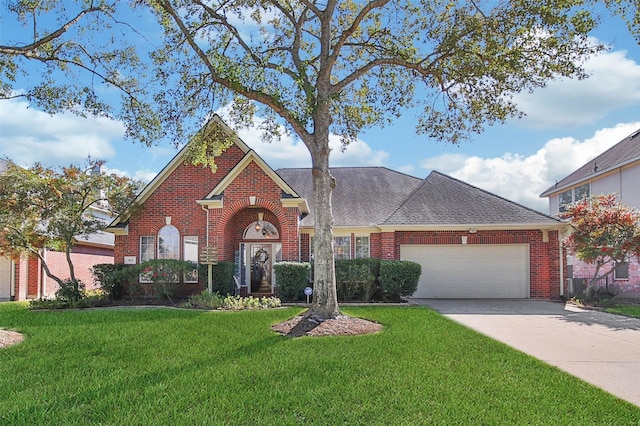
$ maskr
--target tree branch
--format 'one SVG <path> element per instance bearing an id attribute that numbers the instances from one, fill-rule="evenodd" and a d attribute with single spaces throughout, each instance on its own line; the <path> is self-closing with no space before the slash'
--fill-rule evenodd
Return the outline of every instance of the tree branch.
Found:
<path id="1" fill-rule="evenodd" d="M 263 104 L 271 108 L 290 125 L 301 137 L 310 136 L 304 125 L 280 102 L 272 96 L 260 91 L 254 90 L 236 81 L 221 76 L 215 69 L 204 51 L 198 45 L 195 41 L 192 35 L 168 0 L 161 0 L 160 5 L 172 18 L 185 38 L 187 42 L 208 70 L 212 80 L 216 83 L 245 97 Z"/>
<path id="2" fill-rule="evenodd" d="M 0 45 L 0 54 L 5 54 L 15 56 L 36 57 L 37 53 L 36 50 L 46 44 L 60 37 L 74 25 L 84 16 L 90 13 L 99 12 L 104 12 L 104 9 L 97 7 L 92 7 L 82 11 L 75 17 L 50 34 L 23 47 Z M 35 34 L 35 27 L 34 29 L 34 36 Z"/>

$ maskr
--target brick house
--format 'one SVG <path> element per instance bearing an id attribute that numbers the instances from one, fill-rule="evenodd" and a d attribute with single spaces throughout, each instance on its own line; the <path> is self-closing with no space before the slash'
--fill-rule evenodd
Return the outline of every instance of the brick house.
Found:
<path id="1" fill-rule="evenodd" d="M 334 245 L 337 258 L 407 259 L 422 263 L 423 271 L 415 297 L 508 298 L 557 298 L 564 294 L 564 268 L 560 235 L 567 225 L 555 219 L 437 172 L 421 179 L 381 167 L 331 169 L 338 185 L 333 193 Z M 314 232 L 311 169 L 272 169 L 218 118 L 214 117 L 203 130 L 205 138 L 214 128 L 221 129 L 235 142 L 216 160 L 217 172 L 184 162 L 184 147 L 135 200 L 144 207 L 139 215 L 117 217 L 107 230 L 115 234 L 115 262 L 135 264 L 154 258 L 176 258 L 196 262 L 203 247 L 216 246 L 218 260 L 234 262 L 242 294 L 271 294 L 274 290 L 273 262 L 282 261 L 310 261 L 313 257 L 312 243 Z M 204 290 L 206 276 L 185 284 L 184 292 L 193 294 Z"/>
<path id="2" fill-rule="evenodd" d="M 640 128 L 636 131 L 559 181 L 540 195 L 549 199 L 549 214 L 555 216 L 564 210 L 566 206 L 583 198 L 591 195 L 616 193 L 617 199 L 627 206 L 640 209 Z M 640 296 L 640 260 L 632 258 L 616 266 L 612 277 L 607 284 L 612 284 L 618 287 L 627 295 Z M 568 260 L 569 277 L 577 279 L 581 286 L 584 280 L 593 277 L 595 267 L 569 255 Z M 571 290 L 579 291 L 577 286 Z"/>

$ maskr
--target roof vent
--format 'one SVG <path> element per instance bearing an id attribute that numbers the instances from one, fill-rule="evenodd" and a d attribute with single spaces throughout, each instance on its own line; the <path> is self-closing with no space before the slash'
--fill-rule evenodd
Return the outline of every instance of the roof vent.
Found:
<path id="1" fill-rule="evenodd" d="M 594 164 L 593 171 L 596 172 L 598 171 L 598 167 L 596 162 L 594 162 Z"/>
<path id="2" fill-rule="evenodd" d="M 630 139 L 634 139 L 635 138 L 639 135 L 640 135 L 640 130 L 637 131 L 630 136 Z"/>

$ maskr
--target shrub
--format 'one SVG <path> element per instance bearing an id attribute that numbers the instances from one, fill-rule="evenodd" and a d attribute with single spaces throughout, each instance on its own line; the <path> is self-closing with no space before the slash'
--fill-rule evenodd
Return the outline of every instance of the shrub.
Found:
<path id="1" fill-rule="evenodd" d="M 201 293 L 192 296 L 184 303 L 180 306 L 187 308 L 204 309 L 219 309 L 223 306 L 224 298 L 218 293 L 210 293 L 207 289 Z"/>
<path id="2" fill-rule="evenodd" d="M 421 272 L 421 265 L 417 263 L 409 261 L 380 261 L 380 285 L 385 299 L 389 301 L 400 301 L 403 297 L 407 297 L 411 295 L 416 291 Z"/>
<path id="3" fill-rule="evenodd" d="M 371 300 L 378 286 L 377 281 L 379 270 L 380 261 L 377 259 L 341 259 L 335 261 L 337 294 L 339 300 L 344 301 L 349 301 L 358 300 L 367 302 Z"/>
<path id="4" fill-rule="evenodd" d="M 65 309 L 70 307 L 70 304 L 66 301 L 58 299 L 53 299 L 42 298 L 38 299 L 34 299 L 29 302 L 29 309 Z"/>
<path id="5" fill-rule="evenodd" d="M 279 296 L 286 300 L 292 301 L 301 300 L 304 296 L 304 291 L 305 287 L 309 286 L 311 267 L 310 263 L 306 262 L 280 262 L 273 265 L 276 279 L 276 291 Z"/>
<path id="6" fill-rule="evenodd" d="M 212 285 L 214 293 L 218 292 L 222 295 L 231 294 L 235 294 L 235 284 L 233 278 L 235 271 L 235 262 L 219 262 L 212 266 Z M 208 265 L 199 265 L 199 271 L 200 281 L 205 282 L 205 288 L 208 284 Z"/>
<path id="7" fill-rule="evenodd" d="M 81 300 L 84 296 L 84 284 L 80 280 L 64 279 L 60 284 L 60 288 L 55 292 L 56 299 L 73 304 Z"/>
<path id="8" fill-rule="evenodd" d="M 155 259 L 144 262 L 144 263 L 127 268 L 126 273 L 130 283 L 137 283 L 139 278 L 134 275 L 142 276 L 152 283 L 153 294 L 158 297 L 166 298 L 171 301 L 176 294 L 180 283 L 183 282 L 185 275 L 193 273 L 195 266 L 192 262 L 174 259 Z"/>
<path id="9" fill-rule="evenodd" d="M 128 276 L 122 271 L 130 265 L 116 264 L 96 264 L 91 270 L 94 279 L 94 283 L 104 290 L 108 298 L 115 300 L 119 300 L 123 297 Z"/>
<path id="10" fill-rule="evenodd" d="M 268 297 L 258 298 L 251 296 L 246 297 L 236 296 L 232 296 L 228 295 L 223 302 L 223 309 L 234 310 L 257 309 L 272 308 L 279 307 L 281 303 L 280 299 L 273 297 Z"/>
<path id="11" fill-rule="evenodd" d="M 205 291 L 197 295 L 191 296 L 188 300 L 180 306 L 185 308 L 206 309 L 217 309 L 236 310 L 273 308 L 281 306 L 281 300 L 275 297 L 267 297 L 257 298 L 252 296 L 246 297 L 227 295 L 225 298 L 218 293 L 211 293 Z"/>
<path id="12" fill-rule="evenodd" d="M 612 304 L 619 293 L 619 288 L 615 287 L 605 287 L 595 286 L 591 285 L 593 286 L 588 286 L 584 293 L 582 300 L 582 303 L 589 305 L 602 306 L 607 306 Z"/>

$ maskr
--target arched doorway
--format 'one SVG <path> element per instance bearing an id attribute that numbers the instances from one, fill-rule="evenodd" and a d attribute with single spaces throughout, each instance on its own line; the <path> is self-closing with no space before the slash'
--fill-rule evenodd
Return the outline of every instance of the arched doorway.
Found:
<path id="1" fill-rule="evenodd" d="M 281 259 L 281 243 L 278 241 L 280 237 L 277 227 L 271 222 L 264 220 L 264 214 L 258 213 L 258 220 L 249 224 L 245 229 L 243 235 L 243 241 L 240 245 L 240 253 L 243 253 L 242 258 L 242 264 L 244 280 L 243 284 L 247 289 L 250 294 L 273 294 L 274 286 L 273 267 L 273 263 Z"/>

